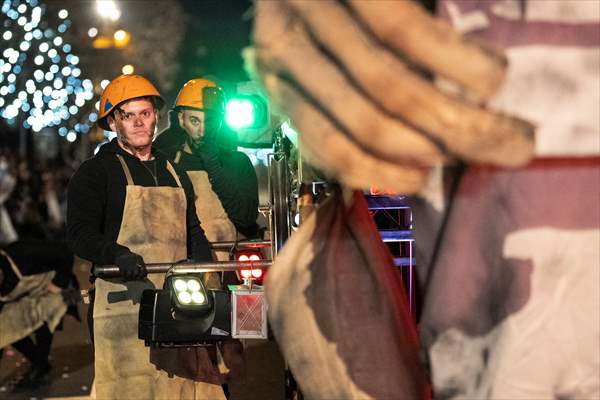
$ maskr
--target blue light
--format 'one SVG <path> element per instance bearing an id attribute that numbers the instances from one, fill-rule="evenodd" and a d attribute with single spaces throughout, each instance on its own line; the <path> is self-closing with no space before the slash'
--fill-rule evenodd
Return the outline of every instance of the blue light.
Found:
<path id="1" fill-rule="evenodd" d="M 66 127 L 63 127 L 59 128 L 58 132 L 60 136 L 64 136 L 66 135 L 68 131 Z"/>
<path id="2" fill-rule="evenodd" d="M 37 29 L 33 31 L 33 37 L 38 40 L 42 38 L 43 36 L 43 34 L 41 30 L 39 29 Z"/>
<path id="3" fill-rule="evenodd" d="M 70 52 L 72 48 L 70 44 L 66 43 L 68 44 L 65 44 L 62 48 L 63 52 L 68 53 Z"/>
<path id="4" fill-rule="evenodd" d="M 67 25 L 63 23 L 64 24 L 60 24 L 57 29 L 58 31 L 58 32 L 62 33 L 66 32 L 67 28 Z"/>
<path id="5" fill-rule="evenodd" d="M 71 113 L 73 115 L 77 114 L 78 110 L 79 110 L 77 106 L 73 105 L 69 107 L 69 113 Z"/>

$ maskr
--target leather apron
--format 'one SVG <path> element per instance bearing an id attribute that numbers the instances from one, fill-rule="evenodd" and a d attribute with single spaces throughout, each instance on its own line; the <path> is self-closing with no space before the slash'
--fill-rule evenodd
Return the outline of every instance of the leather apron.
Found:
<path id="1" fill-rule="evenodd" d="M 143 281 L 130 281 L 97 279 L 94 309 L 95 367 L 95 391 L 97 399 L 225 399 L 221 386 L 192 380 L 195 371 L 198 367 L 198 358 L 195 349 L 149 349 L 138 337 L 138 320 L 139 304 L 143 290 L 163 287 L 164 274 L 153 274 Z M 177 183 L 177 187 L 143 187 L 134 184 L 129 169 L 121 155 L 117 155 L 127 179 L 126 195 L 121 226 L 117 242 L 128 247 L 131 251 L 142 255 L 146 263 L 164 263 L 180 261 L 187 258 L 186 233 L 186 197 L 178 177 L 171 164 L 167 162 L 167 168 Z"/>
<path id="2" fill-rule="evenodd" d="M 23 276 L 18 267 L 8 254 L 0 249 L 0 255 L 6 258 L 19 280 L 14 289 L 5 296 L 0 296 L 0 301 L 6 303 L 0 312 L 0 349 L 28 336 L 44 324 L 47 323 L 51 333 L 58 326 L 68 307 L 64 302 L 61 294 L 49 293 L 47 287 L 56 273 L 52 271 L 33 275 Z"/>
<path id="3" fill-rule="evenodd" d="M 235 227 L 229 218 L 218 196 L 213 190 L 206 171 L 186 171 L 193 185 L 194 191 L 196 196 L 195 201 L 196 212 L 201 225 L 209 242 L 233 241 L 237 240 L 237 232 Z M 204 280 L 209 288 L 220 288 L 220 283 L 214 281 L 219 278 L 217 273 L 207 273 Z M 218 261 L 229 261 L 229 250 L 214 251 Z M 181 157 L 181 151 L 178 151 L 174 159 L 174 163 L 178 164 Z M 184 151 L 189 152 L 189 146 L 185 144 Z"/>

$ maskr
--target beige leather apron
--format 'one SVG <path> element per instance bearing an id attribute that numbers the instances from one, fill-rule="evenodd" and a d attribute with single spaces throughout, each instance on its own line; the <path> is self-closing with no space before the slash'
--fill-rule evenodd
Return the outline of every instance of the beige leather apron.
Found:
<path id="1" fill-rule="evenodd" d="M 0 301 L 7 303 L 0 312 L 0 348 L 7 346 L 31 334 L 46 322 L 51 332 L 54 330 L 66 312 L 67 306 L 64 302 L 61 295 L 48 292 L 46 287 L 53 279 L 55 272 L 51 271 L 44 273 L 26 276 L 22 275 L 18 267 L 7 253 L 0 249 L 0 255 L 6 257 L 11 267 L 19 279 L 15 288 L 5 296 L 0 296 Z"/>
<path id="2" fill-rule="evenodd" d="M 153 274 L 143 281 L 129 281 L 97 279 L 94 312 L 95 364 L 95 390 L 97 399 L 225 399 L 221 386 L 187 379 L 193 376 L 198 366 L 196 349 L 148 349 L 138 337 L 138 321 L 139 303 L 143 289 L 162 288 L 164 281 L 164 274 Z M 128 247 L 131 251 L 142 255 L 146 263 L 174 262 L 186 259 L 186 197 L 178 177 L 171 164 L 167 162 L 167 168 L 177 182 L 178 187 L 144 187 L 135 185 L 124 159 L 117 154 L 127 179 L 126 195 L 121 226 L 117 242 Z"/>
<path id="3" fill-rule="evenodd" d="M 238 238 L 235 226 L 230 220 L 217 194 L 213 191 L 206 171 L 186 171 L 193 185 L 194 191 L 196 196 L 195 201 L 196 213 L 207 238 L 211 242 L 234 241 Z M 205 278 L 208 287 L 215 288 L 219 288 L 221 284 L 214 281 L 219 278 L 217 273 L 206 273 Z M 228 250 L 215 251 L 216 260 L 223 261 L 229 261 L 229 254 Z M 178 165 L 181 155 L 181 150 L 176 155 L 174 162 Z M 189 153 L 189 146 L 186 144 L 183 150 Z"/>

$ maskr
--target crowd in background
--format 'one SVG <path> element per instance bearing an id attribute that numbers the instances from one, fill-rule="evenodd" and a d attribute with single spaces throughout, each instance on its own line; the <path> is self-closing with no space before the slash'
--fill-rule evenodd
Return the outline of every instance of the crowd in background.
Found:
<path id="1" fill-rule="evenodd" d="M 66 188 L 68 181 L 74 170 L 73 162 L 63 157 L 52 160 L 36 159 L 29 157 L 22 157 L 13 148 L 0 148 L 0 245 L 12 242 L 19 239 L 64 240 L 65 236 Z"/>

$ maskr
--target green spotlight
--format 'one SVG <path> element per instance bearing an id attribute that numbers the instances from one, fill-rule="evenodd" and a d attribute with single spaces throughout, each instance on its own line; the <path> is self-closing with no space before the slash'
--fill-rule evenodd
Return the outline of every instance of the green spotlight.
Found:
<path id="1" fill-rule="evenodd" d="M 236 129 L 242 129 L 251 127 L 255 124 L 256 118 L 257 105 L 249 98 L 232 98 L 227 102 L 225 120 L 228 126 L 235 130 Z"/>

